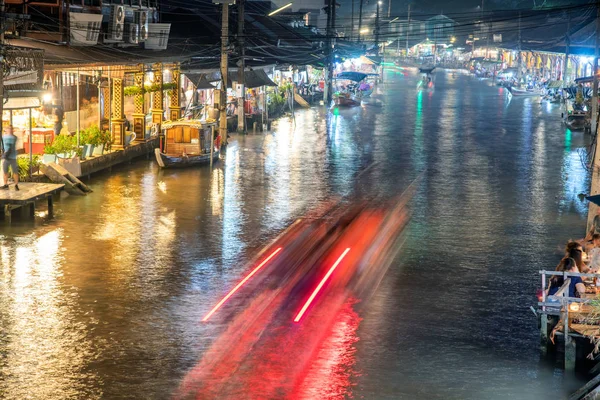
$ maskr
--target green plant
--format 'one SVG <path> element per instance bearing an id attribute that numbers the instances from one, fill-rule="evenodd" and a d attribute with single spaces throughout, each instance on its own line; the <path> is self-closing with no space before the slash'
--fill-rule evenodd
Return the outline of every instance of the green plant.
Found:
<path id="1" fill-rule="evenodd" d="M 107 147 L 109 148 L 112 143 L 112 138 L 111 134 L 109 130 L 105 130 L 103 131 L 99 131 L 97 138 L 97 145 L 101 145 L 103 144 Z"/>
<path id="2" fill-rule="evenodd" d="M 75 147 L 75 155 L 79 157 L 80 159 L 83 158 L 83 148 L 81 147 Z"/>
<path id="3" fill-rule="evenodd" d="M 149 85 L 144 85 L 144 87 L 134 86 L 128 86 L 124 87 L 124 95 L 128 97 L 146 93 L 150 93 L 155 92 L 160 90 L 167 91 L 167 92 L 171 90 L 176 89 L 177 85 L 172 82 L 168 83 L 163 83 L 162 85 L 154 83 Z"/>
<path id="4" fill-rule="evenodd" d="M 175 83 L 171 82 L 169 83 L 164 83 L 162 86 L 163 90 L 171 90 L 176 89 L 177 85 Z"/>
<path id="5" fill-rule="evenodd" d="M 47 154 L 57 154 L 56 151 L 55 147 L 51 144 L 46 144 L 44 148 L 44 153 Z"/>
<path id="6" fill-rule="evenodd" d="M 102 133 L 100 129 L 97 125 L 94 125 L 81 132 L 80 140 L 82 144 L 87 144 L 96 146 L 101 144 L 101 135 Z"/>
<path id="7" fill-rule="evenodd" d="M 293 86 L 293 84 L 289 82 L 285 82 L 279 85 L 279 91 L 281 95 L 284 95 L 289 92 L 288 91 L 292 90 Z"/>
<path id="8" fill-rule="evenodd" d="M 19 181 L 29 181 L 29 173 L 30 163 L 29 156 L 25 157 L 18 157 L 17 162 L 19 170 Z M 31 166 L 32 173 L 39 171 L 39 166 L 40 168 L 41 162 L 38 155 L 33 155 L 32 159 Z"/>
<path id="9" fill-rule="evenodd" d="M 134 96 L 136 95 L 143 94 L 147 91 L 143 88 L 138 86 L 126 86 L 124 89 L 124 95 L 128 97 Z"/>
<path id="10" fill-rule="evenodd" d="M 55 137 L 52 145 L 45 147 L 50 151 L 46 154 L 62 154 L 69 158 L 73 156 L 77 152 L 76 138 L 72 136 L 68 135 L 59 135 Z"/>
<path id="11" fill-rule="evenodd" d="M 270 101 L 268 105 L 269 114 L 272 116 L 276 115 L 276 114 L 281 112 L 282 108 L 285 104 L 286 100 L 283 94 L 282 94 L 278 91 L 273 92 L 269 97 Z"/>

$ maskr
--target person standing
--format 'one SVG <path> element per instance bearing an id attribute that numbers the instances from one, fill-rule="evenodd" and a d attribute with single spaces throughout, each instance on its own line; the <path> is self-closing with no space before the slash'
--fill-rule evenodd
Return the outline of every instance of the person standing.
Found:
<path id="1" fill-rule="evenodd" d="M 55 120 L 54 131 L 55 137 L 59 135 L 60 135 L 62 129 L 64 116 L 64 112 L 61 106 L 58 106 L 55 111 L 55 115 L 56 119 Z"/>
<path id="2" fill-rule="evenodd" d="M 8 189 L 9 168 L 11 170 L 15 184 L 15 190 L 19 190 L 19 171 L 17 161 L 17 151 L 16 146 L 17 138 L 14 134 L 12 125 L 8 125 L 2 138 L 4 145 L 4 151 L 1 156 L 2 162 L 2 169 L 4 176 L 4 185 L 0 187 L 0 189 Z"/>

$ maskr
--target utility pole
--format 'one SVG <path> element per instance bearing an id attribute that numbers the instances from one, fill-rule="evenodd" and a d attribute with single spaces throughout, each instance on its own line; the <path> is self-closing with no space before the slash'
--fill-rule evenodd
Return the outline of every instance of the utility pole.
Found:
<path id="1" fill-rule="evenodd" d="M 331 103 L 332 97 L 332 92 L 333 64 L 334 60 L 333 51 L 334 42 L 335 22 L 335 10 L 336 4 L 335 0 L 327 0 L 327 38 L 327 50 L 326 54 L 327 58 L 327 63 L 326 67 L 325 80 L 324 101 L 327 106 Z"/>
<path id="2" fill-rule="evenodd" d="M 379 55 L 379 44 L 380 24 L 379 25 L 380 18 L 380 7 L 382 3 L 382 1 L 380 0 L 378 1 L 377 2 L 376 14 L 375 31 L 375 49 L 376 55 Z"/>
<path id="3" fill-rule="evenodd" d="M 522 65 L 521 44 L 521 12 L 519 12 L 518 25 L 518 69 L 517 74 L 518 84 L 520 85 L 521 81 L 522 71 Z"/>
<path id="4" fill-rule="evenodd" d="M 596 33 L 596 39 L 595 48 L 593 90 L 591 123 L 594 146 L 592 160 L 592 177 L 591 182 L 590 195 L 595 195 L 600 193 L 600 152 L 598 151 L 597 136 L 597 127 L 596 125 L 598 105 L 597 106 L 598 98 L 597 92 L 598 88 L 598 78 L 597 74 L 600 40 L 600 4 L 597 4 Z M 591 202 L 589 204 L 587 224 L 587 232 L 591 229 L 595 216 L 598 215 L 598 206 Z"/>
<path id="5" fill-rule="evenodd" d="M 409 3 L 408 8 L 407 26 L 406 29 L 406 58 L 408 58 L 409 52 L 409 35 L 411 30 L 410 29 L 410 15 L 411 7 Z"/>
<path id="6" fill-rule="evenodd" d="M 5 28 L 4 25 L 4 19 L 6 18 L 5 7 L 5 0 L 0 0 L 0 146 L 2 151 L 4 151 L 4 147 L 3 142 L 1 138 L 3 133 L 3 124 L 4 98 L 5 100 L 4 91 L 4 68 L 5 58 L 4 35 Z"/>
<path id="7" fill-rule="evenodd" d="M 212 0 L 216 4 L 222 4 L 222 25 L 221 48 L 221 63 L 220 67 L 221 77 L 221 89 L 219 105 L 220 116 L 219 119 L 219 131 L 223 145 L 228 144 L 227 135 L 227 94 L 228 72 L 228 49 L 229 43 L 228 39 L 229 31 L 229 7 L 231 4 L 235 4 L 234 0 Z"/>
<path id="8" fill-rule="evenodd" d="M 359 3 L 359 15 L 358 34 L 358 40 L 360 43 L 361 39 L 362 21 L 363 8 L 363 4 L 364 0 L 360 0 Z"/>
<path id="9" fill-rule="evenodd" d="M 486 36 L 486 59 L 490 60 L 489 59 L 489 52 L 490 40 L 491 28 L 491 24 L 489 27 L 487 23 L 483 23 L 483 26 L 485 26 Z"/>
<path id="10" fill-rule="evenodd" d="M 568 14 L 567 24 L 567 28 L 565 40 L 565 55 L 563 67 L 562 82 L 563 82 L 562 87 L 565 88 L 567 87 L 568 62 L 569 58 L 570 44 L 570 14 Z"/>
<path id="11" fill-rule="evenodd" d="M 388 0 L 388 10 L 387 17 L 390 18 L 391 14 L 391 0 Z"/>
<path id="12" fill-rule="evenodd" d="M 353 38 L 354 28 L 354 19 L 355 9 L 354 11 L 355 0 L 351 0 L 351 25 L 350 36 L 350 40 L 351 42 Z"/>
<path id="13" fill-rule="evenodd" d="M 486 37 L 486 43 L 485 58 L 489 58 L 489 32 L 488 32 L 486 24 L 484 22 L 484 0 L 481 1 L 480 25 L 480 37 L 485 31 Z"/>
<path id="14" fill-rule="evenodd" d="M 596 138 L 597 132 L 598 99 L 598 61 L 600 54 L 599 55 L 600 39 L 600 4 L 597 7 L 596 29 L 595 50 L 593 73 L 593 86 L 592 101 L 591 124 L 591 134 Z"/>
<path id="15" fill-rule="evenodd" d="M 245 108 L 244 104 L 245 98 L 245 62 L 244 27 L 244 6 L 245 0 L 238 0 L 238 42 L 240 58 L 238 65 L 239 65 L 238 72 L 238 85 L 240 85 L 241 92 L 238 98 L 238 125 L 237 129 L 239 133 L 246 133 L 245 114 Z"/>
<path id="16" fill-rule="evenodd" d="M 397 31 L 398 29 L 397 36 L 397 58 L 401 57 L 400 56 L 400 29 L 398 26 Z"/>

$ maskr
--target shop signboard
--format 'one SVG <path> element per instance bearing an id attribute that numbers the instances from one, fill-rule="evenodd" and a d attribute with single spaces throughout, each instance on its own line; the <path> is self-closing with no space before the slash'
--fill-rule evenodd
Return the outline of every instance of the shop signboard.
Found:
<path id="1" fill-rule="evenodd" d="M 12 92 L 42 90 L 43 76 L 43 59 L 44 51 L 40 49 L 25 48 L 9 46 L 5 51 L 5 61 L 3 67 L 5 89 L 9 97 Z M 23 97 L 18 95 L 15 97 Z"/>

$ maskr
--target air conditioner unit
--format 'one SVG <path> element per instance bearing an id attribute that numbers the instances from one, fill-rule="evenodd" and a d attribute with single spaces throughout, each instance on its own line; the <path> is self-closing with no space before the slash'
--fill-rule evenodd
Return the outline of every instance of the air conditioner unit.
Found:
<path id="1" fill-rule="evenodd" d="M 148 39 L 148 28 L 149 20 L 150 16 L 148 10 L 141 10 L 135 12 L 135 23 L 139 25 L 139 40 L 144 41 Z"/>
<path id="2" fill-rule="evenodd" d="M 109 39 L 115 41 L 122 41 L 123 39 L 124 24 L 125 18 L 125 8 L 121 5 L 113 5 L 111 11 L 109 26 Z"/>
<path id="3" fill-rule="evenodd" d="M 140 34 L 139 25 L 137 24 L 127 24 L 127 42 L 133 44 L 138 44 L 140 41 Z"/>

